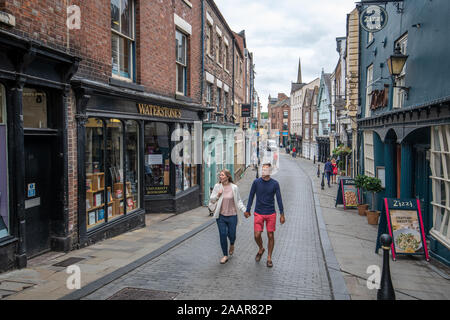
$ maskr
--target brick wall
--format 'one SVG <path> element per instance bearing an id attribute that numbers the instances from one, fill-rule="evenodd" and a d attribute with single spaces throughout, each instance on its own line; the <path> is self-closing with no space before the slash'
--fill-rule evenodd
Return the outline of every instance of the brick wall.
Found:
<path id="1" fill-rule="evenodd" d="M 205 1 L 205 12 L 204 35 L 205 33 L 204 41 L 205 55 L 204 57 L 205 71 L 213 75 L 217 79 L 221 81 L 229 87 L 227 102 L 227 114 L 229 121 L 231 121 L 230 117 L 232 114 L 232 110 L 231 106 L 233 97 L 232 96 L 233 80 L 232 76 L 233 72 L 233 35 L 225 24 L 224 24 L 215 8 L 207 1 Z M 222 41 L 222 52 L 226 49 L 224 41 L 225 37 L 228 41 L 228 48 L 227 71 L 225 68 L 223 53 L 221 59 L 223 65 L 219 65 L 216 60 L 216 54 L 217 50 L 216 46 L 218 39 L 216 28 L 217 26 L 222 32 L 221 43 Z M 206 53 L 207 49 L 207 43 L 206 36 L 208 23 L 206 17 L 206 12 L 210 15 L 213 21 L 211 45 L 211 56 Z M 217 81 L 213 86 L 211 100 L 211 106 L 216 107 Z M 223 112 L 224 90 L 222 86 L 221 91 L 221 101 L 220 112 Z M 206 105 L 206 93 L 203 99 L 203 105 Z M 207 83 L 205 79 L 205 93 Z"/>

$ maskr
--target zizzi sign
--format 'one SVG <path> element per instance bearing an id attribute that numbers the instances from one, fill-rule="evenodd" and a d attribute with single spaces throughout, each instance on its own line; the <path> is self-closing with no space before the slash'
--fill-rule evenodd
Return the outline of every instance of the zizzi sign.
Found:
<path id="1" fill-rule="evenodd" d="M 388 20 L 388 16 L 387 12 L 383 7 L 375 5 L 371 5 L 362 11 L 360 19 L 360 23 L 363 29 L 369 32 L 377 32 L 383 29 L 386 25 Z"/>
<path id="2" fill-rule="evenodd" d="M 158 106 L 145 104 L 137 104 L 138 110 L 139 113 L 143 115 L 153 116 L 157 117 L 174 118 L 181 118 L 181 110 Z"/>

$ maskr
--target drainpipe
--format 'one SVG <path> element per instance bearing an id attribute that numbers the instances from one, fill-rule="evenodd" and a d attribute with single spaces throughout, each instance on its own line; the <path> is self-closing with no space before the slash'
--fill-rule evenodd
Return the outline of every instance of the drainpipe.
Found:
<path id="1" fill-rule="evenodd" d="M 201 8 L 202 12 L 201 17 L 201 73 L 200 77 L 201 83 L 201 92 L 200 96 L 201 100 L 201 103 L 203 103 L 204 80 L 204 0 L 202 0 L 201 3 Z"/>

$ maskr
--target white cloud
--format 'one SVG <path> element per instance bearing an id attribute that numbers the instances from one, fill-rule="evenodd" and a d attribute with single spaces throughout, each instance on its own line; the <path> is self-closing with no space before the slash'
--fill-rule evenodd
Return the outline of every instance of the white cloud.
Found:
<path id="1" fill-rule="evenodd" d="M 300 56 L 302 64 L 302 76 L 304 82 L 312 81 L 320 75 L 322 68 L 327 72 L 331 73 L 337 64 L 338 56 L 335 39 L 346 35 L 346 17 L 355 7 L 355 0 L 277 0 L 215 0 L 216 3 L 222 14 L 233 31 L 238 32 L 245 30 L 248 49 L 253 52 L 256 73 L 255 87 L 259 94 L 263 109 L 266 109 L 268 95 L 276 96 L 278 92 L 283 92 L 289 95 L 291 82 L 297 80 L 298 61 Z"/>

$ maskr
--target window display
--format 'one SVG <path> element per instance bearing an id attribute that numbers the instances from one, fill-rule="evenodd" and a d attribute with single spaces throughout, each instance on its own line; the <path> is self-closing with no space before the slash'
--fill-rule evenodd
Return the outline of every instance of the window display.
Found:
<path id="1" fill-rule="evenodd" d="M 89 229 L 105 222 L 104 215 L 104 198 L 105 182 L 104 159 L 104 122 L 100 119 L 90 117 L 86 126 L 86 144 L 85 148 L 86 170 L 86 200 L 87 222 L 87 227 Z"/>
<path id="2" fill-rule="evenodd" d="M 191 136 L 189 128 L 187 124 L 184 125 L 183 136 L 183 154 L 184 174 L 183 185 L 184 189 L 182 190 L 188 190 L 191 186 L 191 162 L 192 164 L 191 158 L 192 160 Z"/>
<path id="3" fill-rule="evenodd" d="M 7 144 L 6 111 L 6 103 L 5 90 L 3 86 L 4 85 L 0 85 L 0 239 L 9 235 L 9 218 L 8 195 L 8 174 L 7 151 Z"/>
<path id="4" fill-rule="evenodd" d="M 145 183 L 145 195 L 165 194 L 169 193 L 170 181 L 170 155 L 169 132 L 169 127 L 166 123 L 156 122 L 147 122 L 145 125 L 144 143 L 145 147 L 144 163 Z"/>
<path id="5" fill-rule="evenodd" d="M 139 141 L 139 127 L 137 122 L 129 120 L 130 121 L 126 121 L 126 163 L 127 167 L 126 169 L 127 191 L 127 212 L 130 212 L 138 208 L 139 208 L 139 181 L 138 177 L 139 167 L 138 151 Z"/>
<path id="6" fill-rule="evenodd" d="M 121 121 L 117 119 L 106 120 L 106 166 L 108 170 L 107 173 L 107 198 L 108 206 L 113 208 L 109 209 L 112 213 L 111 220 L 124 214 L 124 202 L 126 196 L 124 190 L 124 164 L 123 135 L 123 126 Z"/>

